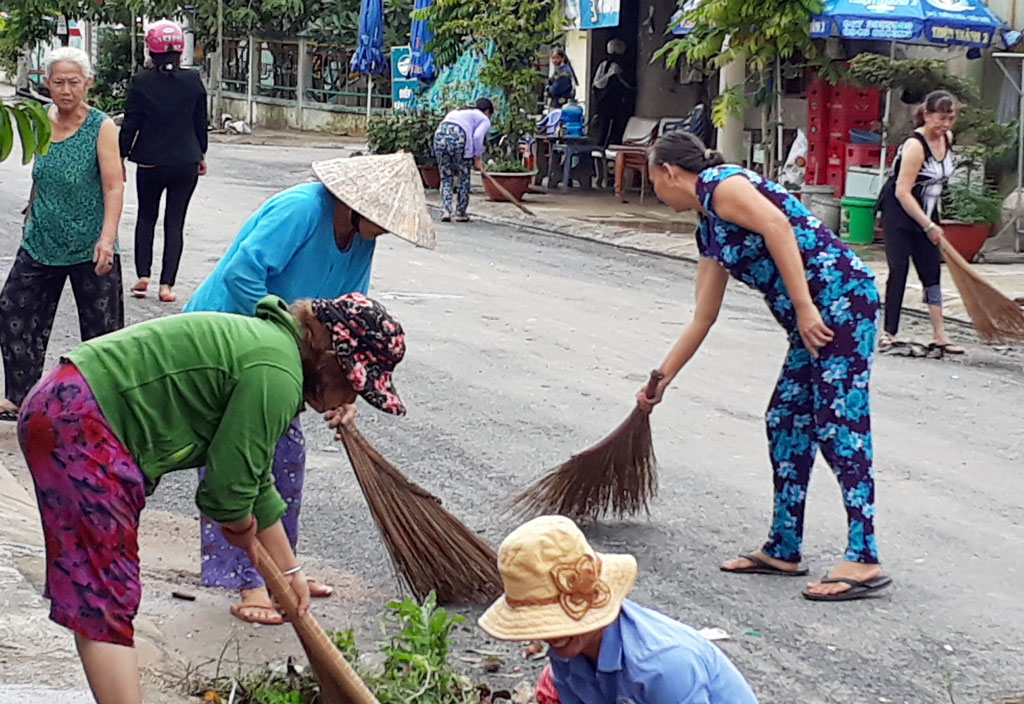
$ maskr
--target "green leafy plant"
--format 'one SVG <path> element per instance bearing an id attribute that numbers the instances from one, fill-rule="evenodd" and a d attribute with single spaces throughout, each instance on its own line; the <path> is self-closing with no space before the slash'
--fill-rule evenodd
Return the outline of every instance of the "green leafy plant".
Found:
<path id="1" fill-rule="evenodd" d="M 487 57 L 480 71 L 480 82 L 504 92 L 505 100 L 500 102 L 494 123 L 502 138 L 491 148 L 492 156 L 499 159 L 512 159 L 516 157 L 520 138 L 534 131 L 536 121 L 530 116 L 538 112 L 543 77 L 537 66 L 537 55 L 542 47 L 551 43 L 561 34 L 564 23 L 559 0 L 436 0 L 429 8 L 413 16 L 430 19 L 434 33 L 434 41 L 427 47 L 435 52 L 435 59 L 443 65 L 453 62 L 466 49 L 475 48 Z"/>
<path id="2" fill-rule="evenodd" d="M 668 68 L 675 68 L 680 61 L 706 65 L 712 69 L 719 69 L 737 59 L 745 61 L 747 78 L 743 85 L 727 86 L 712 106 L 712 123 L 721 127 L 729 116 L 740 114 L 750 100 L 762 109 L 761 128 L 766 147 L 766 170 L 772 173 L 775 135 L 772 126 L 780 120 L 776 109 L 780 80 L 817 57 L 817 49 L 810 36 L 811 17 L 823 10 L 822 0 L 776 0 L 772 2 L 750 2 L 746 0 L 702 0 L 695 8 L 684 13 L 678 21 L 693 23 L 693 28 L 686 36 L 670 38 L 655 54 L 655 58 L 662 58 Z"/>
<path id="3" fill-rule="evenodd" d="M 382 704 L 479 704 L 478 688 L 466 677 L 455 671 L 450 661 L 451 632 L 464 618 L 438 607 L 435 594 L 431 593 L 419 604 L 412 598 L 390 602 L 380 625 L 386 640 L 379 648 L 385 659 L 380 667 L 372 668 L 361 662 L 353 630 L 329 632 L 328 636 L 368 687 Z M 290 662 L 284 670 L 265 667 L 233 677 L 215 676 L 213 680 L 203 679 L 191 671 L 182 686 L 187 695 L 210 697 L 210 692 L 225 701 L 234 688 L 236 704 L 314 704 L 318 699 L 318 687 L 307 669 L 300 670 Z"/>
<path id="4" fill-rule="evenodd" d="M 488 172 L 495 173 L 528 173 L 529 171 L 523 164 L 521 160 L 517 159 L 501 159 L 487 165 Z"/>
<path id="5" fill-rule="evenodd" d="M 963 77 L 952 74 L 949 70 L 947 62 L 940 59 L 919 58 L 915 59 L 892 59 L 886 56 L 861 52 L 849 62 L 849 78 L 857 83 L 883 89 L 911 92 L 922 96 L 934 90 L 943 89 L 948 90 L 964 103 L 978 103 L 979 95 L 975 83 Z"/>
<path id="6" fill-rule="evenodd" d="M 45 109 L 38 102 L 28 100 L 9 105 L 0 103 L 0 162 L 6 161 L 13 149 L 14 139 L 16 130 L 21 143 L 23 155 L 23 164 L 27 164 L 36 156 L 45 155 L 49 149 L 51 136 L 51 124 Z"/>
<path id="7" fill-rule="evenodd" d="M 413 109 L 392 111 L 371 117 L 367 126 L 367 139 L 370 152 L 376 154 L 385 154 L 406 151 L 413 155 L 418 165 L 431 165 L 436 163 L 433 151 L 433 135 L 443 116 L 442 112 L 425 109 Z"/>
<path id="8" fill-rule="evenodd" d="M 968 223 L 996 224 L 1001 220 L 1003 198 L 993 189 L 983 186 L 974 186 L 967 184 L 955 184 L 947 188 L 943 196 L 942 217 L 946 220 Z"/>

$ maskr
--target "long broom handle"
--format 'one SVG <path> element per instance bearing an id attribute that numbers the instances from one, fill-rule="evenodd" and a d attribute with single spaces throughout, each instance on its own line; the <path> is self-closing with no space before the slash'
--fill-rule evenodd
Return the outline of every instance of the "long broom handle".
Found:
<path id="1" fill-rule="evenodd" d="M 516 198 L 485 170 L 482 170 L 481 173 L 499 192 L 503 196 L 515 205 L 519 209 L 526 214 L 535 217 L 535 214 L 524 205 L 521 201 Z"/>
<path id="2" fill-rule="evenodd" d="M 255 566 L 264 578 L 271 593 L 283 609 L 307 650 L 313 651 L 327 671 L 323 674 L 331 677 L 333 681 L 344 686 L 352 704 L 379 704 L 377 699 L 347 662 L 312 615 L 308 610 L 302 616 L 298 616 L 298 600 L 289 583 L 260 541 L 256 539 L 253 544 L 252 555 L 255 559 Z"/>
<path id="3" fill-rule="evenodd" d="M 665 375 L 657 369 L 651 371 L 651 373 L 645 392 L 645 396 L 648 398 L 653 398 L 657 390 L 659 383 L 663 380 Z"/>

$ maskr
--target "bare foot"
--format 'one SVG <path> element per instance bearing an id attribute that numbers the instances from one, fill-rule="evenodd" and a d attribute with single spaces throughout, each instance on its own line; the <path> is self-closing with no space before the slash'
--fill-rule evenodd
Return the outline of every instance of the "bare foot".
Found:
<path id="1" fill-rule="evenodd" d="M 841 578 L 864 582 L 878 578 L 883 574 L 881 564 L 868 564 L 852 562 L 844 560 L 829 572 L 827 577 L 833 579 Z M 841 582 L 832 582 L 824 583 L 820 581 L 808 583 L 807 591 L 816 595 L 832 595 L 847 591 L 852 587 L 848 584 Z"/>
<path id="2" fill-rule="evenodd" d="M 312 578 L 308 578 L 307 581 L 309 585 L 310 596 L 316 598 L 326 598 L 331 596 L 334 592 L 333 588 L 320 582 L 317 580 Z"/>
<path id="3" fill-rule="evenodd" d="M 176 301 L 177 296 L 169 285 L 160 285 L 159 301 L 167 303 Z"/>
<path id="4" fill-rule="evenodd" d="M 757 551 L 752 554 L 772 567 L 782 571 L 796 572 L 800 570 L 800 564 L 777 559 L 769 556 L 760 551 Z M 744 557 L 740 557 L 726 561 L 722 564 L 721 569 L 725 571 L 740 572 L 757 566 L 754 561 Z"/>
<path id="5" fill-rule="evenodd" d="M 17 421 L 18 419 L 19 408 L 14 404 L 5 398 L 0 400 L 0 420 L 11 421 Z"/>
<path id="6" fill-rule="evenodd" d="M 145 298 L 148 287 L 149 281 L 148 277 L 140 277 L 136 284 L 132 286 L 130 290 L 133 297 L 138 298 Z"/>
<path id="7" fill-rule="evenodd" d="M 268 592 L 265 587 L 241 591 L 241 603 L 231 604 L 231 613 L 236 617 L 245 622 L 266 625 L 279 625 L 284 622 L 284 618 L 272 603 Z"/>

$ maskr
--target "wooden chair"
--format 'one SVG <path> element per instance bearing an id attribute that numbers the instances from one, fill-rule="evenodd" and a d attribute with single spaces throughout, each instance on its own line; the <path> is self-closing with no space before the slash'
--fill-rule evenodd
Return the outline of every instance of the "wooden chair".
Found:
<path id="1" fill-rule="evenodd" d="M 623 143 L 609 146 L 602 151 L 595 152 L 594 156 L 607 164 L 614 164 L 615 186 L 615 194 L 621 198 L 623 190 L 623 180 L 625 172 L 630 171 L 640 172 L 641 178 L 641 201 L 646 190 L 647 176 L 647 169 L 646 165 L 647 149 L 653 142 L 657 135 L 658 119 L 633 116 L 628 120 L 623 136 Z"/>

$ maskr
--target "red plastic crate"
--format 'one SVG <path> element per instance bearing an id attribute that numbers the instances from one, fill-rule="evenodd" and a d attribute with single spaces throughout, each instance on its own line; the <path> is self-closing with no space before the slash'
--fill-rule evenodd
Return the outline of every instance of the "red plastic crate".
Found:
<path id="1" fill-rule="evenodd" d="M 835 197 L 842 199 L 845 185 L 845 169 L 841 167 L 829 167 L 826 171 L 825 181 L 824 185 L 828 185 L 834 188 Z"/>
<path id="2" fill-rule="evenodd" d="M 845 159 L 847 167 L 854 166 L 874 166 L 878 165 L 881 157 L 881 146 L 872 144 L 859 144 L 847 143 L 845 151 Z"/>
<path id="3" fill-rule="evenodd" d="M 828 135 L 826 131 L 827 117 L 808 113 L 808 119 L 807 136 L 809 141 L 814 142 L 820 142 L 824 143 L 827 139 Z"/>
<path id="4" fill-rule="evenodd" d="M 846 163 L 846 142 L 830 142 L 825 153 L 825 160 L 828 168 L 836 168 L 845 169 Z"/>
<path id="5" fill-rule="evenodd" d="M 820 185 L 824 183 L 825 171 L 825 157 L 826 147 L 824 142 L 819 142 L 809 141 L 808 146 L 807 159 L 807 163 L 805 175 L 805 182 L 812 185 Z"/>

